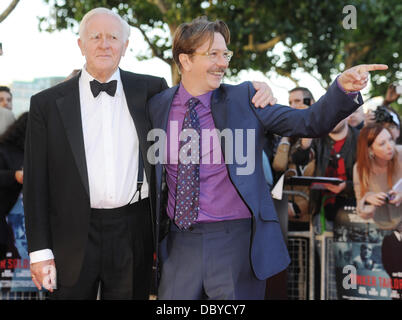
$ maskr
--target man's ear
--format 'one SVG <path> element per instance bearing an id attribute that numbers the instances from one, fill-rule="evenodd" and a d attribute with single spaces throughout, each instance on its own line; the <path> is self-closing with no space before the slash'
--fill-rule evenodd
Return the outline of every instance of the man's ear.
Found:
<path id="1" fill-rule="evenodd" d="M 128 38 L 124 46 L 124 48 L 122 54 L 122 56 L 124 56 L 127 49 L 128 47 L 129 41 Z"/>
<path id="2" fill-rule="evenodd" d="M 187 72 L 191 70 L 192 68 L 192 62 L 189 54 L 186 54 L 183 53 L 179 54 L 179 60 L 182 67 L 182 71 L 187 71 Z"/>
<path id="3" fill-rule="evenodd" d="M 81 39 L 79 37 L 77 41 L 79 47 L 81 51 L 82 56 L 85 56 L 83 47 L 83 43 Z"/>

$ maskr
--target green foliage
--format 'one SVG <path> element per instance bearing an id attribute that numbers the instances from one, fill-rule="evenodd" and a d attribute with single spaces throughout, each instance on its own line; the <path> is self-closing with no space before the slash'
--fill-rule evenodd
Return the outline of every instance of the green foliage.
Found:
<path id="1" fill-rule="evenodd" d="M 221 19 L 227 23 L 231 31 L 231 43 L 228 47 L 235 52 L 228 73 L 229 77 L 235 77 L 241 70 L 248 69 L 258 70 L 266 74 L 273 72 L 289 77 L 297 83 L 298 79 L 294 79 L 294 71 L 298 69 L 314 75 L 324 88 L 328 87 L 336 74 L 353 65 L 364 63 L 385 63 L 390 67 L 388 71 L 375 73 L 371 79 L 373 86 L 372 95 L 383 95 L 389 83 L 394 82 L 402 77 L 402 66 L 400 55 L 402 48 L 400 33 L 402 26 L 402 4 L 400 0 L 359 0 L 351 1 L 341 0 L 333 1 L 311 0 L 298 1 L 278 0 L 263 1 L 255 0 L 131 0 L 122 2 L 114 0 L 44 0 L 54 11 L 54 15 L 40 18 L 40 30 L 72 29 L 76 31 L 78 23 L 86 12 L 95 7 L 102 6 L 115 9 L 130 25 L 140 29 L 153 54 L 173 66 L 171 55 L 171 43 L 172 35 L 180 23 L 187 22 L 200 15 L 207 15 L 210 20 Z M 357 12 L 357 28 L 348 30 L 343 28 L 342 22 L 346 15 L 341 10 L 348 4 L 355 5 Z M 277 50 L 280 43 L 283 50 Z"/>

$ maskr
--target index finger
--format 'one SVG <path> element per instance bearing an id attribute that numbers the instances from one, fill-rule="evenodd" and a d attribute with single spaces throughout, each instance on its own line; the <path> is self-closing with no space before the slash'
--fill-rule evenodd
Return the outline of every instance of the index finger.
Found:
<path id="1" fill-rule="evenodd" d="M 40 283 L 36 278 L 32 278 L 33 283 L 34 283 L 38 290 L 41 290 L 42 288 Z"/>
<path id="2" fill-rule="evenodd" d="M 384 64 L 368 64 L 366 65 L 361 65 L 359 71 L 363 71 L 365 72 L 370 71 L 383 70 L 387 70 L 388 68 L 388 66 Z"/>

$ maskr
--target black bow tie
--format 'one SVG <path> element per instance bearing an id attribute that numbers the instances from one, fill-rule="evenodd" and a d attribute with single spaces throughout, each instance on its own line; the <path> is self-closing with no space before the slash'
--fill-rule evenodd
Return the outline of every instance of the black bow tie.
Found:
<path id="1" fill-rule="evenodd" d="M 92 80 L 94 81 L 90 81 L 90 87 L 94 97 L 97 97 L 101 91 L 105 91 L 107 93 L 111 96 L 114 96 L 116 91 L 117 85 L 117 80 L 113 80 L 107 83 L 101 83 L 96 80 Z"/>

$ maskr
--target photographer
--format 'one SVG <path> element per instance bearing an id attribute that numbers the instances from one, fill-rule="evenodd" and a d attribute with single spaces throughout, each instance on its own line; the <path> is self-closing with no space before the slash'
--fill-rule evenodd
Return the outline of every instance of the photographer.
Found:
<path id="1" fill-rule="evenodd" d="M 315 162 L 311 154 L 311 160 L 305 165 L 296 165 L 292 158 L 295 151 L 304 143 L 310 144 L 312 140 L 308 138 L 288 137 L 281 137 L 274 157 L 272 167 L 277 175 L 286 174 L 286 176 L 312 176 L 315 168 Z M 304 231 L 309 229 L 309 205 L 308 200 L 304 197 L 296 194 L 289 196 L 288 209 L 288 216 L 289 220 L 288 227 L 290 231 Z M 295 109 L 307 109 L 311 104 L 315 103 L 315 99 L 309 89 L 302 87 L 297 87 L 289 91 L 289 106 Z M 308 187 L 304 186 L 285 186 L 285 190 L 289 190 L 302 192 L 307 195 L 309 194 Z"/>
<path id="2" fill-rule="evenodd" d="M 393 139 L 396 143 L 397 144 L 401 144 L 400 127 L 400 119 L 397 113 L 394 111 L 384 106 L 379 106 L 374 113 L 374 115 L 375 123 L 379 123 L 383 125 L 384 127 L 389 129 Z"/>
<path id="3" fill-rule="evenodd" d="M 334 185 L 326 183 L 321 185 L 325 190 L 312 190 L 310 201 L 313 214 L 317 214 L 324 210 L 329 230 L 339 209 L 345 206 L 354 206 L 355 202 L 352 179 L 353 173 L 353 167 L 356 157 L 356 148 L 359 131 L 347 124 L 347 118 L 337 124 L 337 125 L 328 135 L 312 140 L 311 146 L 301 144 L 293 155 L 294 162 L 298 165 L 306 165 L 311 159 L 311 153 L 315 161 L 315 167 L 314 176 L 339 178 L 345 181 L 338 185 Z"/>
<path id="4" fill-rule="evenodd" d="M 401 120 L 399 115 L 397 111 L 391 107 L 391 104 L 396 102 L 400 96 L 402 86 L 398 86 L 391 84 L 387 89 L 384 99 L 383 105 L 378 107 L 375 111 L 369 109 L 365 115 L 364 126 L 376 123 L 381 123 L 391 130 L 392 135 L 397 144 L 402 144 L 402 137 L 400 134 L 400 128 Z"/>

